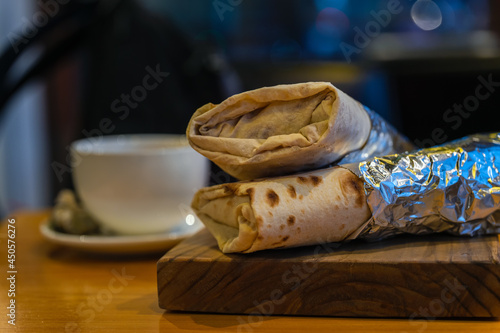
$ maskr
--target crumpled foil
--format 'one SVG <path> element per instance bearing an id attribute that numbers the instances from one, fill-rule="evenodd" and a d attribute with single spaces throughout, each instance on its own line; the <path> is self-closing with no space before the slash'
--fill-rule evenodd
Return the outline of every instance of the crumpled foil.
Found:
<path id="1" fill-rule="evenodd" d="M 500 133 L 472 135 L 440 146 L 407 153 L 378 157 L 359 164 L 359 175 L 364 178 L 368 204 L 372 212 L 372 217 L 354 237 L 369 240 L 378 240 L 403 233 L 414 234 L 424 234 L 445 232 L 450 234 L 464 236 L 475 236 L 500 233 Z"/>
<path id="2" fill-rule="evenodd" d="M 367 141 L 363 147 L 359 150 L 351 152 L 346 155 L 339 161 L 334 164 L 345 164 L 363 161 L 376 156 L 380 156 L 412 150 L 416 148 L 409 140 L 388 123 L 379 115 L 365 106 L 363 107 L 370 117 L 371 123 L 371 130 Z"/>

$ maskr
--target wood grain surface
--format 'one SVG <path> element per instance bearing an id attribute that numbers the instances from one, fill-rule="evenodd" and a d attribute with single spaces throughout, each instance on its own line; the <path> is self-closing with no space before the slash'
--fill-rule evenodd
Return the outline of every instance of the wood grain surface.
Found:
<path id="1" fill-rule="evenodd" d="M 449 317 L 500 317 L 500 261 L 498 237 L 466 238 L 438 235 L 415 237 L 400 237 L 377 243 L 355 241 L 337 248 L 329 244 L 285 250 L 272 250 L 249 254 L 238 254 L 226 255 L 219 251 L 213 237 L 204 230 L 165 254 L 158 262 L 158 286 L 160 307 L 171 310 L 230 313 L 253 313 L 259 315 L 291 315 L 424 318 Z"/>
<path id="2" fill-rule="evenodd" d="M 7 264 L 7 229 L 5 221 L 0 222 L 0 268 L 5 275 L 0 279 L 0 332 L 83 332 L 215 332 L 219 333 L 256 332 L 333 332 L 364 333 L 368 332 L 391 333 L 437 333 L 441 332 L 472 333 L 500 333 L 500 321 L 496 319 L 477 318 L 445 320 L 429 317 L 418 320 L 414 318 L 353 318 L 293 316 L 249 315 L 232 315 L 208 313 L 165 311 L 158 306 L 156 264 L 158 260 L 164 253 L 150 256 L 114 256 L 83 253 L 75 249 L 50 244 L 39 233 L 38 226 L 48 215 L 49 211 L 20 211 L 7 217 L 16 219 L 16 263 L 17 267 L 16 296 L 16 326 L 8 324 L 7 310 L 9 284 L 6 278 Z M 118 280 L 113 272 L 124 273 L 130 279 Z M 205 302 L 200 296 L 199 301 Z"/>

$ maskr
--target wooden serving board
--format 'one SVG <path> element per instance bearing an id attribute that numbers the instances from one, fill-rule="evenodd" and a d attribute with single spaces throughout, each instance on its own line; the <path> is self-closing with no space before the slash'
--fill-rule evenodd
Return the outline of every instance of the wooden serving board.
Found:
<path id="1" fill-rule="evenodd" d="M 354 241 L 336 248 L 331 244 L 321 245 L 285 250 L 264 251 L 252 254 L 222 254 L 208 231 L 204 230 L 181 243 L 167 253 L 158 261 L 157 269 L 159 304 L 164 310 L 271 315 L 353 316 L 426 318 L 447 317 L 500 317 L 500 249 L 498 236 L 463 238 L 440 235 L 413 237 L 400 237 L 376 243 Z"/>

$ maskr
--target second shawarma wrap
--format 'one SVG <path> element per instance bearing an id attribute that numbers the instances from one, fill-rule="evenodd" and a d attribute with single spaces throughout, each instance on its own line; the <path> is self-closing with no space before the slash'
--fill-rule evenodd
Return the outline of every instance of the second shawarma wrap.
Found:
<path id="1" fill-rule="evenodd" d="M 327 169 L 287 176 L 264 179 L 256 181 L 231 183 L 214 186 L 198 190 L 191 205 L 198 216 L 216 239 L 221 250 L 226 253 L 235 252 L 247 253 L 267 249 L 299 246 L 319 243 L 343 241 L 353 234 L 371 215 L 367 203 L 362 180 L 348 169 L 341 167 L 333 167 Z"/>
<path id="2" fill-rule="evenodd" d="M 329 83 L 321 82 L 304 83 L 266 87 L 238 94 L 230 97 L 218 105 L 209 103 L 201 107 L 194 113 L 187 129 L 187 136 L 193 148 L 211 160 L 229 174 L 241 180 L 281 175 L 304 170 L 316 169 L 337 161 L 347 154 L 360 149 L 367 143 L 372 125 L 369 113 L 362 105 Z"/>
<path id="3" fill-rule="evenodd" d="M 436 147 L 405 153 L 377 157 L 365 162 L 333 167 L 299 174 L 253 181 L 224 184 L 201 189 L 195 194 L 192 204 L 193 209 L 217 240 L 220 249 L 224 252 L 240 252 L 247 253 L 261 250 L 359 239 L 378 240 L 404 233 L 412 234 L 447 233 L 459 236 L 473 236 L 500 233 L 500 133 L 474 135 Z"/>

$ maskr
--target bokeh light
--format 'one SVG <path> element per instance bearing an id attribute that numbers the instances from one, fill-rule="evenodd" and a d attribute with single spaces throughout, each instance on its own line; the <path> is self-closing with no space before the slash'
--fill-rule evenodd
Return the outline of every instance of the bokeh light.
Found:
<path id="1" fill-rule="evenodd" d="M 194 215 L 190 214 L 188 214 L 185 219 L 186 224 L 189 225 L 193 225 L 195 223 L 195 219 Z"/>
<path id="2" fill-rule="evenodd" d="M 330 7 L 327 7 L 320 11 L 317 16 L 315 23 L 318 32 L 329 35 L 343 34 L 349 27 L 350 25 L 349 19 L 346 14 L 342 11 L 338 9 Z"/>
<path id="3" fill-rule="evenodd" d="M 331 7 L 327 7 L 319 11 L 313 26 L 311 26 L 307 33 L 307 48 L 318 57 L 330 57 L 336 53 L 339 49 L 339 45 L 344 35 L 350 27 L 350 21 L 346 14 L 341 10 Z"/>
<path id="4" fill-rule="evenodd" d="M 417 0 L 413 5 L 411 9 L 411 16 L 416 25 L 423 30 L 428 31 L 433 30 L 437 28 L 441 25 L 442 21 L 442 15 L 441 10 L 435 2 L 431 0 Z"/>

